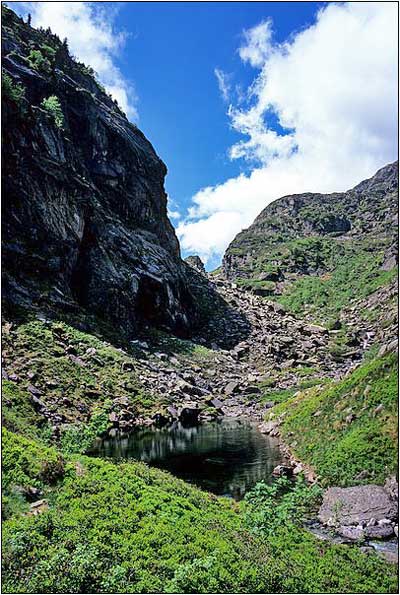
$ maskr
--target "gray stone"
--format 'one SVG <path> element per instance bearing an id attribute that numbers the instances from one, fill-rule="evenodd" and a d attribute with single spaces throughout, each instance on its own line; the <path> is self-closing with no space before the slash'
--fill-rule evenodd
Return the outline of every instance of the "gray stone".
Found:
<path id="1" fill-rule="evenodd" d="M 226 385 L 225 390 L 224 389 L 225 394 L 230 395 L 237 393 L 239 388 L 239 383 L 236 381 L 231 381 Z"/>
<path id="2" fill-rule="evenodd" d="M 397 517 L 397 508 L 383 487 L 372 484 L 371 485 L 359 486 L 344 488 L 332 487 L 325 492 L 318 516 L 319 520 L 324 523 L 333 518 L 338 525 L 349 525 L 358 524 L 362 522 L 368 522 L 372 517 L 378 521 L 385 518 L 394 519 Z"/>
<path id="3" fill-rule="evenodd" d="M 366 538 L 379 538 L 379 539 L 391 537 L 394 533 L 394 527 L 390 524 L 381 525 L 368 526 L 364 529 Z"/>
<path id="4" fill-rule="evenodd" d="M 340 526 L 337 530 L 338 534 L 347 539 L 354 541 L 360 541 L 365 539 L 365 533 L 362 527 L 358 526 Z"/>
<path id="5" fill-rule="evenodd" d="M 289 466 L 285 465 L 277 465 L 273 470 L 273 475 L 281 477 L 291 477 L 293 474 L 293 468 Z"/>

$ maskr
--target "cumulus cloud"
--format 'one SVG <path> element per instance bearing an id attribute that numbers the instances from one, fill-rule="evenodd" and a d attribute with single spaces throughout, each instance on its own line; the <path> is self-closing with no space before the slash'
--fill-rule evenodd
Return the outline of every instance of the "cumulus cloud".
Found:
<path id="1" fill-rule="evenodd" d="M 115 59 L 124 44 L 125 34 L 114 30 L 112 23 L 115 12 L 114 8 L 107 2 L 105 7 L 101 3 L 81 2 L 24 2 L 20 4 L 25 14 L 30 13 L 32 17 L 32 25 L 38 27 L 49 28 L 62 39 L 66 37 L 72 54 L 79 60 L 92 67 L 96 72 L 100 81 L 129 117 L 133 119 L 137 119 L 136 98 L 133 86 L 126 81 L 115 63 Z"/>
<path id="2" fill-rule="evenodd" d="M 248 226 L 262 209 L 276 198 L 293 193 L 343 191 L 370 176 L 379 168 L 397 157 L 397 8 L 395 3 L 351 3 L 329 4 L 318 12 L 314 24 L 281 44 L 274 43 L 271 21 L 266 21 L 244 33 L 243 44 L 239 49 L 240 58 L 258 70 L 247 92 L 247 104 L 231 105 L 228 111 L 230 125 L 245 137 L 229 149 L 231 159 L 247 159 L 252 165 L 252 171 L 218 185 L 201 189 L 192 199 L 192 205 L 177 229 L 183 250 L 199 253 L 206 261 L 220 256 L 238 231 Z"/>

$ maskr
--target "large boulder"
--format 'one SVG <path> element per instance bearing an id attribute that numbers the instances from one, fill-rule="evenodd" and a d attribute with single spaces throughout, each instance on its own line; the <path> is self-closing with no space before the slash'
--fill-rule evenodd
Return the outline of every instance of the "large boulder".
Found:
<path id="1" fill-rule="evenodd" d="M 398 515 L 397 505 L 384 488 L 377 485 L 366 485 L 346 488 L 332 487 L 326 491 L 318 515 L 319 520 L 323 523 L 331 525 L 356 525 L 367 522 L 373 518 L 377 521 L 384 519 L 395 520 Z"/>

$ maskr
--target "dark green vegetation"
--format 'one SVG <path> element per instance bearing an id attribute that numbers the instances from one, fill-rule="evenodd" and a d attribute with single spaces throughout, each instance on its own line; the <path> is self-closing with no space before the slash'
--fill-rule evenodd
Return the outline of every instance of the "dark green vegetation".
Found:
<path id="1" fill-rule="evenodd" d="M 16 104 L 20 104 L 24 96 L 25 90 L 23 86 L 19 84 L 14 83 L 12 79 L 6 72 L 2 71 L 2 94 Z"/>
<path id="2" fill-rule="evenodd" d="M 117 465 L 106 461 L 84 457 L 62 459 L 55 449 L 4 430 L 4 481 L 8 496 L 5 502 L 3 532 L 3 592 L 126 592 L 137 593 L 160 592 L 182 593 L 233 592 L 396 592 L 396 577 L 393 568 L 375 557 L 366 557 L 354 547 L 332 546 L 319 542 L 298 526 L 302 515 L 318 499 L 318 491 L 298 483 L 292 492 L 280 484 L 271 489 L 261 484 L 240 508 L 231 501 L 204 493 L 167 474 L 134 462 Z M 27 503 L 24 495 L 30 486 L 41 488 L 49 506 L 37 515 L 27 514 Z"/>
<path id="3" fill-rule="evenodd" d="M 302 314 L 306 309 L 314 319 L 324 322 L 328 322 L 336 319 L 344 307 L 355 298 L 364 298 L 397 277 L 398 271 L 397 266 L 389 271 L 385 271 L 380 268 L 384 261 L 384 251 L 373 245 L 364 246 L 363 243 L 354 242 L 347 246 L 332 242 L 330 246 L 331 258 L 328 270 L 332 271 L 319 276 L 304 276 L 290 285 L 277 300 L 297 314 Z"/>
<path id="4" fill-rule="evenodd" d="M 398 421 L 397 380 L 398 376 L 397 355 L 393 353 L 382 357 L 376 358 L 361 365 L 353 372 L 342 380 L 331 384 L 324 388 L 314 388 L 302 393 L 273 408 L 272 418 L 282 418 L 281 433 L 284 439 L 291 446 L 294 454 L 314 468 L 323 484 L 345 486 L 360 483 L 383 483 L 386 477 L 395 472 L 398 458 L 397 435 Z M 367 476 L 360 480 L 356 477 L 363 471 L 368 471 Z"/>
<path id="5" fill-rule="evenodd" d="M 59 99 L 54 95 L 50 96 L 42 101 L 41 106 L 49 115 L 54 121 L 55 126 L 60 129 L 64 126 L 65 122 L 64 117 Z"/>

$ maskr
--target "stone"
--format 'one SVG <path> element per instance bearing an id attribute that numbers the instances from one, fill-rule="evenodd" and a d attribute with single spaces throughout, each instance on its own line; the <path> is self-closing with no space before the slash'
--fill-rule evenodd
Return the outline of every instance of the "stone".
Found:
<path id="1" fill-rule="evenodd" d="M 202 410 L 199 408 L 197 403 L 187 403 L 182 406 L 179 412 L 179 420 L 184 424 L 190 425 L 194 425 L 198 422 L 199 416 Z"/>
<path id="2" fill-rule="evenodd" d="M 384 486 L 385 491 L 386 491 L 391 499 L 396 502 L 398 501 L 399 491 L 399 486 L 395 476 L 391 476 L 386 479 Z"/>
<path id="3" fill-rule="evenodd" d="M 114 423 L 118 422 L 118 416 L 115 412 L 111 412 L 108 417 L 109 421 L 110 422 L 114 424 Z"/>
<path id="4" fill-rule="evenodd" d="M 267 434 L 271 434 L 278 429 L 279 425 L 279 422 L 270 420 L 262 423 L 258 427 L 261 433 Z"/>
<path id="5" fill-rule="evenodd" d="M 163 413 L 161 412 L 157 412 L 153 417 L 154 422 L 156 426 L 161 427 L 165 426 L 169 422 L 169 418 Z"/>
<path id="6" fill-rule="evenodd" d="M 307 324 L 302 327 L 303 333 L 307 334 L 308 335 L 318 334 L 320 335 L 329 334 L 328 330 L 325 328 L 321 326 L 313 324 Z"/>
<path id="7" fill-rule="evenodd" d="M 338 534 L 347 539 L 354 541 L 360 541 L 365 539 L 365 533 L 362 527 L 358 526 L 340 526 L 337 530 Z"/>
<path id="8" fill-rule="evenodd" d="M 38 389 L 38 388 L 33 385 L 28 385 L 27 389 L 30 393 L 32 395 L 38 397 L 42 395 L 42 391 Z"/>
<path id="9" fill-rule="evenodd" d="M 237 393 L 239 388 L 239 383 L 236 381 L 231 381 L 226 385 L 225 390 L 224 389 L 225 394 L 230 395 Z"/>
<path id="10" fill-rule="evenodd" d="M 365 479 L 369 477 L 369 473 L 367 470 L 363 470 L 357 474 L 354 478 L 356 481 L 360 481 Z"/>
<path id="11" fill-rule="evenodd" d="M 364 529 L 365 536 L 370 539 L 382 539 L 391 537 L 394 533 L 394 528 L 391 524 L 382 525 L 368 526 Z"/>
<path id="12" fill-rule="evenodd" d="M 211 405 L 212 406 L 218 410 L 222 410 L 223 406 L 223 402 L 219 399 L 217 398 L 213 398 L 209 401 Z"/>
<path id="13" fill-rule="evenodd" d="M 352 525 L 367 522 L 373 517 L 378 521 L 384 518 L 388 518 L 392 520 L 397 517 L 397 508 L 386 492 L 383 487 L 373 484 L 362 486 L 357 486 L 346 488 L 332 487 L 327 490 L 324 495 L 322 504 L 319 510 L 318 517 L 321 522 L 325 523 L 331 518 L 335 518 L 338 525 Z"/>
<path id="14" fill-rule="evenodd" d="M 129 362 L 127 361 L 122 363 L 121 368 L 122 371 L 133 371 L 135 368 L 135 366 L 133 362 Z"/>
<path id="15" fill-rule="evenodd" d="M 169 414 L 172 419 L 177 419 L 178 417 L 178 411 L 176 407 L 172 406 L 168 406 L 167 409 L 168 414 Z"/>
<path id="16" fill-rule="evenodd" d="M 349 424 L 356 419 L 356 415 L 354 413 L 350 413 L 345 419 L 346 424 Z"/>
<path id="17" fill-rule="evenodd" d="M 30 504 L 30 509 L 28 513 L 27 512 L 28 516 L 35 516 L 40 514 L 44 512 L 49 508 L 47 500 L 43 499 L 37 501 Z"/>
<path id="18" fill-rule="evenodd" d="M 185 258 L 185 262 L 192 267 L 198 272 L 205 276 L 206 275 L 206 271 L 203 263 L 201 259 L 198 255 L 192 255 Z"/>
<path id="19" fill-rule="evenodd" d="M 293 468 L 289 466 L 283 465 L 277 465 L 273 470 L 273 475 L 281 477 L 291 477 L 293 474 Z"/>
<path id="20" fill-rule="evenodd" d="M 397 255 L 392 255 L 384 261 L 385 262 L 381 265 L 381 269 L 385 271 L 389 271 L 393 269 L 397 264 Z"/>

